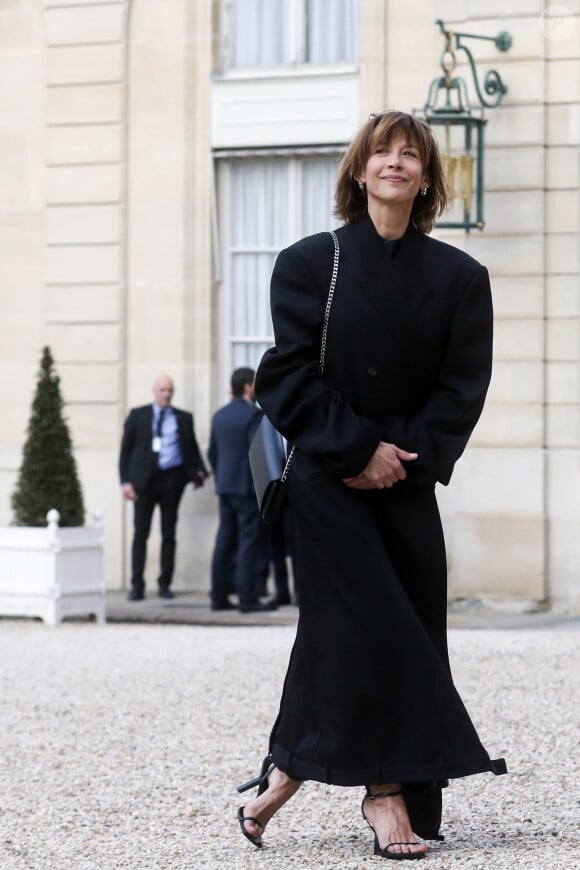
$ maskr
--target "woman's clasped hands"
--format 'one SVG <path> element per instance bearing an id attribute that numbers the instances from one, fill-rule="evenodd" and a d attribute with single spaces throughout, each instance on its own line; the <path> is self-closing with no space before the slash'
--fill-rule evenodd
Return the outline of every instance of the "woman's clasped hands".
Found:
<path id="1" fill-rule="evenodd" d="M 418 459 L 418 454 L 406 451 L 393 444 L 381 441 L 378 446 L 365 469 L 358 476 L 342 479 L 349 488 L 363 490 L 390 488 L 398 482 L 405 479 L 407 475 L 401 461 L 410 461 Z"/>

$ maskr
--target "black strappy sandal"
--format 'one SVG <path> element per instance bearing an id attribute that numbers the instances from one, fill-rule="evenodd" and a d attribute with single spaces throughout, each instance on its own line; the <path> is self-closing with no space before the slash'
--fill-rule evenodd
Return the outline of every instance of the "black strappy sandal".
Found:
<path id="1" fill-rule="evenodd" d="M 261 821 L 255 817 L 243 816 L 244 807 L 239 807 L 238 809 L 237 816 L 242 833 L 252 844 L 258 848 L 262 848 L 263 844 L 261 834 L 257 836 L 254 836 L 249 833 L 245 827 L 245 822 L 250 821 L 258 825 L 264 832 L 265 827 Z"/>
<path id="2" fill-rule="evenodd" d="M 426 857 L 426 853 L 410 852 L 397 852 L 389 851 L 395 846 L 413 846 L 420 845 L 416 842 L 397 842 L 389 843 L 384 847 L 380 847 L 377 834 L 374 828 L 364 811 L 364 803 L 366 799 L 373 800 L 383 797 L 393 797 L 402 794 L 403 790 L 380 792 L 374 794 L 370 793 L 367 785 L 366 793 L 361 805 L 361 810 L 363 817 L 373 832 L 374 836 L 374 854 L 392 860 L 418 860 Z"/>
<path id="3" fill-rule="evenodd" d="M 268 777 L 274 768 L 271 756 L 269 755 L 263 759 L 261 770 L 258 776 L 243 784 L 237 787 L 237 792 L 242 793 L 256 786 L 258 787 L 257 796 L 260 796 L 268 787 Z M 237 816 L 242 833 L 252 844 L 258 848 L 262 848 L 263 844 L 261 834 L 257 836 L 251 835 L 245 827 L 245 821 L 250 821 L 259 826 L 264 832 L 265 826 L 260 820 L 255 817 L 244 816 L 244 807 L 240 806 L 237 812 Z"/>

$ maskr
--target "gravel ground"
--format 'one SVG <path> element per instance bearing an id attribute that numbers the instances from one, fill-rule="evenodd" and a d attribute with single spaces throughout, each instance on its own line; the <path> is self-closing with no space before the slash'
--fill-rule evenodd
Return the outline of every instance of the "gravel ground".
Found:
<path id="1" fill-rule="evenodd" d="M 275 714 L 294 628 L 66 624 L 52 629 L 34 621 L 0 621 L 1 702 L 0 707 L 0 869 L 5 870 L 134 870 L 274 868 L 361 870 L 384 865 L 384 859 L 372 856 L 372 838 L 359 813 L 362 789 L 331 788 L 309 782 L 270 822 L 261 852 L 241 837 L 235 816 L 239 800 L 234 786 L 257 772 Z M 450 630 L 450 645 L 456 683 L 491 755 L 507 757 L 510 776 L 481 775 L 453 783 L 445 793 L 444 822 L 445 843 L 433 847 L 423 868 L 559 870 L 578 866 L 579 701 L 578 669 L 579 623 L 551 628 L 508 630 Z"/>

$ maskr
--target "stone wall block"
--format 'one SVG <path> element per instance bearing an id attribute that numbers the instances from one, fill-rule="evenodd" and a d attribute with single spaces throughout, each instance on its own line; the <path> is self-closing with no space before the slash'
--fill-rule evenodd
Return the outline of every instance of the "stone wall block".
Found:
<path id="1" fill-rule="evenodd" d="M 572 405 L 562 404 L 549 405 L 546 409 L 546 446 L 550 447 L 571 448 L 578 448 L 580 444 L 580 415 L 578 411 L 578 403 Z"/>
<path id="2" fill-rule="evenodd" d="M 486 222 L 485 232 L 481 234 L 472 233 L 469 241 L 465 245 L 465 249 L 488 268 L 493 282 L 495 276 L 500 275 L 506 278 L 512 275 L 521 276 L 529 275 L 535 277 L 543 271 L 543 238 L 542 234 L 518 235 L 510 236 L 508 245 L 505 235 L 497 233 L 496 227 L 490 222 Z"/>
<path id="3" fill-rule="evenodd" d="M 546 215 L 547 223 L 552 233 L 567 233 L 580 231 L 580 195 L 578 189 L 547 191 L 546 196 Z"/>
<path id="4" fill-rule="evenodd" d="M 569 361 L 578 360 L 578 351 L 580 347 L 580 325 L 577 319 L 568 319 L 561 318 L 549 320 L 547 324 L 547 337 L 546 358 L 550 361 Z"/>
<path id="5" fill-rule="evenodd" d="M 552 60 L 547 65 L 547 98 L 549 103 L 578 103 L 580 88 L 580 65 L 577 58 L 573 59 Z"/>
<path id="6" fill-rule="evenodd" d="M 104 245 L 76 245 L 50 246 L 45 249 L 45 280 L 47 284 L 103 283 L 118 283 L 120 279 L 120 255 L 118 243 Z"/>
<path id="7" fill-rule="evenodd" d="M 578 235 L 575 233 L 559 234 L 548 233 L 546 237 L 546 246 L 547 272 L 554 274 L 578 274 Z"/>
<path id="8" fill-rule="evenodd" d="M 117 485 L 117 471 L 118 443 L 112 444 L 113 433 L 118 432 L 118 407 L 115 403 L 93 402 L 67 403 L 66 414 L 69 421 L 75 451 L 81 468 L 84 461 L 83 453 L 87 451 L 90 457 L 98 454 L 103 461 L 99 466 L 99 474 L 107 474 Z M 111 451 L 112 456 L 114 449 L 114 456 L 113 463 L 104 451 Z"/>
<path id="9" fill-rule="evenodd" d="M 544 145 L 544 121 L 545 111 L 543 106 L 539 104 L 532 104 L 524 106 L 517 106 L 504 102 L 489 118 L 486 128 L 486 145 L 491 147 L 520 145 L 521 146 Z"/>
<path id="10" fill-rule="evenodd" d="M 48 325 L 47 330 L 48 342 L 53 349 L 57 366 L 60 370 L 61 364 L 72 363 L 117 363 L 119 359 L 119 329 L 117 325 L 109 324 L 67 324 L 63 325 Z M 88 392 L 84 401 L 91 402 L 91 397 Z"/>
<path id="11" fill-rule="evenodd" d="M 105 285 L 52 285 L 45 290 L 45 315 L 47 323 L 115 323 L 119 320 L 121 292 L 117 284 Z"/>
<path id="12" fill-rule="evenodd" d="M 32 56 L 36 47 L 42 38 L 40 30 L 40 18 L 32 15 L 27 10 L 20 8 L 23 4 L 19 2 L 8 3 L 3 1 L 0 10 L 0 54 L 8 53 L 13 54 L 27 53 Z"/>
<path id="13" fill-rule="evenodd" d="M 553 190 L 557 188 L 576 189 L 580 188 L 580 162 L 578 158 L 578 147 L 565 145 L 548 147 L 546 150 L 546 183 L 549 190 Z"/>
<path id="14" fill-rule="evenodd" d="M 495 360 L 522 361 L 526 360 L 535 361 L 543 359 L 543 320 L 528 319 L 530 320 L 496 320 L 494 332 L 494 356 Z"/>
<path id="15" fill-rule="evenodd" d="M 580 5 L 578 0 L 569 0 L 564 4 L 568 14 L 557 21 L 554 32 L 550 34 L 552 38 L 545 39 L 545 54 L 548 59 L 557 59 L 576 58 L 580 57 Z"/>
<path id="16" fill-rule="evenodd" d="M 504 403 L 500 404 L 489 401 L 486 406 L 470 442 L 473 446 L 494 446 L 498 448 L 510 447 L 514 448 L 539 447 L 543 444 L 543 434 L 544 427 L 542 406 L 538 404 L 519 405 L 512 403 Z"/>
<path id="17" fill-rule="evenodd" d="M 580 611 L 580 574 L 578 554 L 578 542 L 580 538 L 580 455 L 578 450 L 562 449 L 551 449 L 547 455 L 547 498 L 548 512 L 551 519 L 549 526 L 549 585 L 550 595 L 556 606 L 566 610 Z"/>
<path id="18" fill-rule="evenodd" d="M 107 243 L 119 241 L 121 226 L 120 206 L 116 204 L 102 204 L 98 205 L 74 205 L 52 206 L 47 209 L 45 221 L 46 233 L 46 240 L 48 244 L 77 243 Z"/>
<path id="19" fill-rule="evenodd" d="M 544 74 L 544 64 L 535 57 L 518 60 L 512 55 L 512 49 L 503 56 L 492 47 L 495 52 L 495 60 L 490 58 L 489 63 L 493 63 L 493 68 L 498 70 L 508 88 L 508 95 L 505 99 L 511 104 L 520 107 L 531 106 L 544 101 L 546 88 Z M 482 79 L 487 66 L 483 60 L 477 64 Z M 488 129 L 495 119 L 495 115 L 492 109 L 488 114 L 489 119 Z M 507 106 L 507 102 L 502 102 L 500 112 Z M 498 29 L 495 29 L 493 36 L 497 35 Z"/>
<path id="20" fill-rule="evenodd" d="M 544 173 L 544 149 L 538 145 L 517 148 L 517 156 L 513 148 L 502 146 L 486 148 L 485 159 L 485 192 L 537 188 L 543 186 L 542 181 Z"/>
<path id="21" fill-rule="evenodd" d="M 66 398 L 67 403 L 85 403 L 90 396 L 90 403 L 110 403 L 119 401 L 119 379 L 118 368 L 115 363 L 66 363 L 59 364 L 59 374 L 61 378 L 63 393 Z"/>
<path id="22" fill-rule="evenodd" d="M 17 132 L 26 137 L 33 131 L 39 131 L 43 129 L 42 121 L 44 112 L 45 94 L 43 86 L 43 66 L 39 56 L 30 53 L 0 56 L 0 131 L 9 130 L 13 133 Z"/>
<path id="23" fill-rule="evenodd" d="M 495 274 L 491 276 L 492 295 L 495 318 L 543 318 L 543 306 L 544 284 L 542 276 L 506 276 Z"/>
<path id="24" fill-rule="evenodd" d="M 543 368 L 541 362 L 500 362 L 494 362 L 492 378 L 488 394 L 487 400 L 491 402 L 521 404 L 540 404 L 543 400 Z"/>
<path id="25" fill-rule="evenodd" d="M 494 514 L 501 513 L 508 516 L 537 516 L 543 510 L 542 453 L 534 449 L 486 448 L 476 447 L 470 442 L 464 454 L 456 465 L 450 487 L 437 487 L 437 498 L 446 509 L 451 503 L 459 513 Z M 518 480 L 518 486 L 513 485 L 514 480 Z"/>
<path id="26" fill-rule="evenodd" d="M 115 122 L 108 124 L 74 126 L 52 127 L 47 130 L 47 161 L 49 165 L 69 165 L 119 161 L 122 155 L 121 126 Z"/>
<path id="27" fill-rule="evenodd" d="M 49 47 L 47 51 L 47 68 L 46 73 L 48 86 L 90 83 L 120 82 L 123 74 L 123 53 L 121 44 L 92 45 Z"/>
<path id="28" fill-rule="evenodd" d="M 58 6 L 45 9 L 45 25 L 47 42 L 49 46 L 71 45 L 83 43 L 89 44 L 118 42 L 122 40 L 125 9 L 125 3 L 92 4 L 88 6 L 78 6 L 72 5 L 65 7 L 60 2 Z"/>
<path id="29" fill-rule="evenodd" d="M 2 301 L 2 320 L 10 306 L 14 305 L 18 310 L 18 302 L 22 300 L 22 292 L 24 288 L 40 287 L 42 282 L 42 257 L 31 256 L 31 252 L 42 248 L 42 222 L 40 214 L 13 214 L 0 215 L 0 287 L 7 292 L 7 299 Z M 11 298 L 11 292 L 17 288 L 17 296 Z"/>
<path id="30" fill-rule="evenodd" d="M 47 205 L 59 205 L 77 203 L 83 204 L 96 203 L 119 202 L 121 195 L 121 171 L 119 165 L 91 165 L 87 166 L 47 167 Z"/>
<path id="31" fill-rule="evenodd" d="M 580 294 L 578 290 L 579 279 L 577 274 L 569 274 L 567 275 L 546 275 L 546 282 L 547 312 L 549 317 L 580 317 Z"/>
<path id="32" fill-rule="evenodd" d="M 543 203 L 543 190 L 500 191 L 485 191 L 485 216 L 486 226 L 493 228 L 493 233 L 507 233 L 515 231 L 519 233 L 537 234 L 542 232 L 544 226 Z"/>
<path id="33" fill-rule="evenodd" d="M 544 553 L 543 458 L 540 450 L 510 450 L 503 446 L 496 449 L 477 449 L 471 443 L 465 454 L 457 464 L 450 488 L 438 487 L 437 494 L 446 535 L 449 569 L 449 597 L 514 596 L 544 599 Z"/>
<path id="34" fill-rule="evenodd" d="M 76 86 L 55 86 L 47 89 L 47 117 L 49 125 L 64 124 L 79 124 L 113 122 L 121 122 L 121 113 L 122 93 L 120 87 L 114 83 L 105 84 L 83 84 Z"/>
<path id="35" fill-rule="evenodd" d="M 449 571 L 448 578 L 448 599 L 492 596 L 505 597 L 520 597 L 542 601 L 545 597 L 544 574 L 544 520 L 542 516 L 514 516 L 501 514 L 482 516 L 456 513 L 443 522 L 446 533 Z"/>
<path id="36" fill-rule="evenodd" d="M 580 103 L 575 103 L 551 105 L 546 105 L 546 145 L 551 146 L 576 146 L 580 144 Z"/>
<path id="37" fill-rule="evenodd" d="M 546 366 L 547 388 L 547 401 L 551 404 L 556 403 L 573 404 L 578 402 L 580 397 L 580 369 L 575 361 L 570 362 L 549 362 Z"/>

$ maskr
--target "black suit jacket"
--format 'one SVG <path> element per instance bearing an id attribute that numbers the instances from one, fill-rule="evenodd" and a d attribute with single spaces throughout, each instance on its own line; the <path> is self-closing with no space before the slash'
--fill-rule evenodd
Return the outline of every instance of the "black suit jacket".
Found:
<path id="1" fill-rule="evenodd" d="M 213 416 L 208 456 L 215 478 L 216 492 L 221 495 L 249 495 L 254 493 L 248 454 L 251 441 L 262 416 L 262 411 L 253 404 L 240 397 L 234 397 L 230 403 L 217 411 Z"/>
<path id="2" fill-rule="evenodd" d="M 119 460 L 119 470 L 121 483 L 131 483 L 137 491 L 142 491 L 146 488 L 155 469 L 154 455 L 152 451 L 152 434 L 153 408 L 151 404 L 132 409 L 125 421 Z M 208 473 L 203 461 L 195 436 L 193 418 L 191 413 L 172 407 L 177 423 L 180 446 L 186 478 L 197 486 L 202 485 Z"/>
<path id="3" fill-rule="evenodd" d="M 332 269 L 333 243 L 328 232 L 305 238 L 279 254 L 272 277 L 271 303 L 276 345 L 265 353 L 257 371 L 255 387 L 258 400 L 276 428 L 300 449 L 321 457 L 328 472 L 335 477 L 353 477 L 364 469 L 381 439 L 420 455 L 416 461 L 406 463 L 407 479 L 397 485 L 448 483 L 456 461 L 462 453 L 481 412 L 491 374 L 492 348 L 492 308 L 488 271 L 465 252 L 421 234 L 411 224 L 392 257 L 368 216 L 355 223 L 338 229 L 340 256 L 337 285 L 330 315 L 324 376 L 318 374 L 321 330 Z"/>

